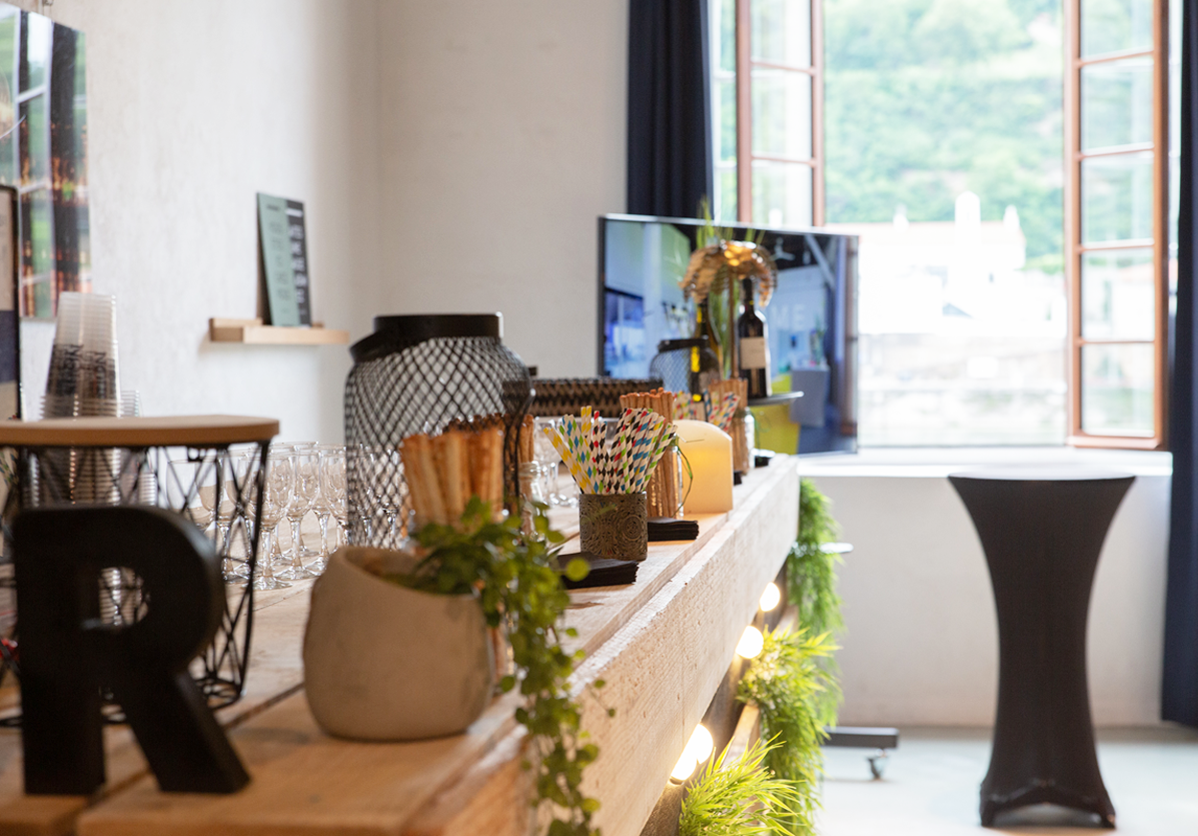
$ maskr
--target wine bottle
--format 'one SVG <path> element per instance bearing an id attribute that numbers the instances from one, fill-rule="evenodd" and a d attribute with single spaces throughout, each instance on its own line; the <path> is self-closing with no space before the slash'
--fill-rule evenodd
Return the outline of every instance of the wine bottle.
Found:
<path id="1" fill-rule="evenodd" d="M 769 359 L 767 324 L 763 315 L 754 306 L 753 283 L 749 277 L 742 280 L 742 300 L 736 325 L 739 345 L 738 368 L 738 376 L 748 382 L 748 395 L 749 399 L 765 397 L 770 394 Z"/>
<path id="2" fill-rule="evenodd" d="M 711 383 L 722 379 L 721 348 L 712 325 L 708 300 L 706 298 L 696 305 L 694 339 L 706 342 L 708 351 L 696 347 L 691 349 L 688 367 L 688 387 L 693 400 L 700 401 Z"/>

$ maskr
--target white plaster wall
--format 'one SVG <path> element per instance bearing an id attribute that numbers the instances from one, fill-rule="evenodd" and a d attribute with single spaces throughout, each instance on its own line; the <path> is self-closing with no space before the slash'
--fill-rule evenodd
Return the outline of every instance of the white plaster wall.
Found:
<path id="1" fill-rule="evenodd" d="M 382 207 L 382 274 L 377 313 L 503 312 L 506 343 L 545 376 L 591 376 L 596 370 L 597 215 L 625 209 L 626 0 L 566 2 L 559 0 L 397 0 L 380 5 Z"/>
<path id="2" fill-rule="evenodd" d="M 208 318 L 255 316 L 257 295 L 256 191 L 300 199 L 306 204 L 315 318 L 360 337 L 369 331 L 369 299 L 379 272 L 378 4 L 367 0 L 58 0 L 46 10 L 56 20 L 87 33 L 90 209 L 94 290 L 117 295 L 121 386 L 140 390 L 146 414 L 225 412 L 279 417 L 284 438 L 338 440 L 342 432 L 342 386 L 350 364 L 345 347 L 275 347 L 210 344 L 206 335 Z M 27 400 L 36 405 L 44 388 L 44 357 L 30 354 L 26 380 Z M 48 344 L 53 327 L 35 323 L 26 325 L 29 346 Z"/>
<path id="3" fill-rule="evenodd" d="M 1029 451 L 996 449 L 985 451 L 865 451 L 857 457 L 809 458 L 800 467 L 833 502 L 832 511 L 854 549 L 842 565 L 839 578 L 847 630 L 839 656 L 845 698 L 840 719 L 845 725 L 990 725 L 993 721 L 997 683 L 997 635 L 994 606 L 984 556 L 969 516 L 945 475 L 977 464 L 1060 463 L 1118 468 L 1138 475 L 1112 523 L 1100 558 L 1091 603 L 1088 639 L 1089 682 L 1094 723 L 1105 726 L 1148 725 L 1158 723 L 1170 479 L 1169 455 L 1050 449 Z"/>

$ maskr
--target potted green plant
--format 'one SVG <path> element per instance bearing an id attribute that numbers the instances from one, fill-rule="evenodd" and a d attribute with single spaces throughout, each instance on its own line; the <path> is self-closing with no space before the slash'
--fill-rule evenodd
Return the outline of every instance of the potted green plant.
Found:
<path id="1" fill-rule="evenodd" d="M 493 515 L 490 505 L 473 496 L 456 524 L 426 523 L 416 532 L 411 548 L 399 553 L 368 549 L 342 549 L 331 558 L 329 567 L 315 585 L 304 650 L 306 689 L 315 718 L 330 734 L 369 739 L 407 739 L 461 731 L 484 711 L 494 675 L 486 629 L 503 628 L 516 671 L 499 678 L 500 691 L 517 690 L 527 698 L 514 716 L 529 732 L 532 750 L 524 763 L 536 773 L 537 801 L 550 801 L 556 809 L 550 836 L 592 834 L 591 819 L 599 803 L 581 792 L 582 772 L 599 754 L 580 729 L 581 710 L 566 684 L 583 652 L 570 653 L 562 646 L 560 621 L 569 601 L 551 552 L 564 538 L 550 528 L 541 508 L 533 515 L 533 537 L 523 533 L 521 514 Z M 566 568 L 567 575 L 580 580 L 587 573 L 586 561 L 574 560 Z M 386 720 L 359 716 L 370 710 L 386 714 Z M 389 609 L 413 607 L 412 617 Z M 429 699 L 446 704 L 430 707 Z"/>

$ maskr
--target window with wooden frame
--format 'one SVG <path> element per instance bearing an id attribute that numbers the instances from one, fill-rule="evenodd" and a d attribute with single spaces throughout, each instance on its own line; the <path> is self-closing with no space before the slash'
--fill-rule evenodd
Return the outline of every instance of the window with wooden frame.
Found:
<path id="1" fill-rule="evenodd" d="M 1169 282 L 1169 73 L 1168 50 L 1169 10 L 1167 0 L 1066 0 L 1065 148 L 1066 154 L 1066 274 L 1070 292 L 1070 444 L 1156 449 L 1166 446 Z"/>
<path id="2" fill-rule="evenodd" d="M 820 0 L 710 0 L 712 43 L 711 53 L 715 191 L 713 213 L 718 221 L 747 223 L 760 227 L 806 227 L 823 224 L 822 63 Z"/>

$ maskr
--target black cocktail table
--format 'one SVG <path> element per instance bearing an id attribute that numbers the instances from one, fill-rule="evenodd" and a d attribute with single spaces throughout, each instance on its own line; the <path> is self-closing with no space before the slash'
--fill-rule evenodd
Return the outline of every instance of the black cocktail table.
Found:
<path id="1" fill-rule="evenodd" d="M 1100 551 L 1112 518 L 1134 477 L 1128 474 L 1063 467 L 982 470 L 953 474 L 948 477 L 971 515 L 986 556 L 996 604 L 1000 650 L 998 702 L 990 766 L 981 788 L 981 818 L 983 826 L 992 827 L 998 812 L 1035 804 L 1050 803 L 1096 814 L 1102 826 L 1114 828 L 1115 813 L 1101 777 L 1096 756 L 1087 684 L 1085 644 L 1089 597 Z"/>

